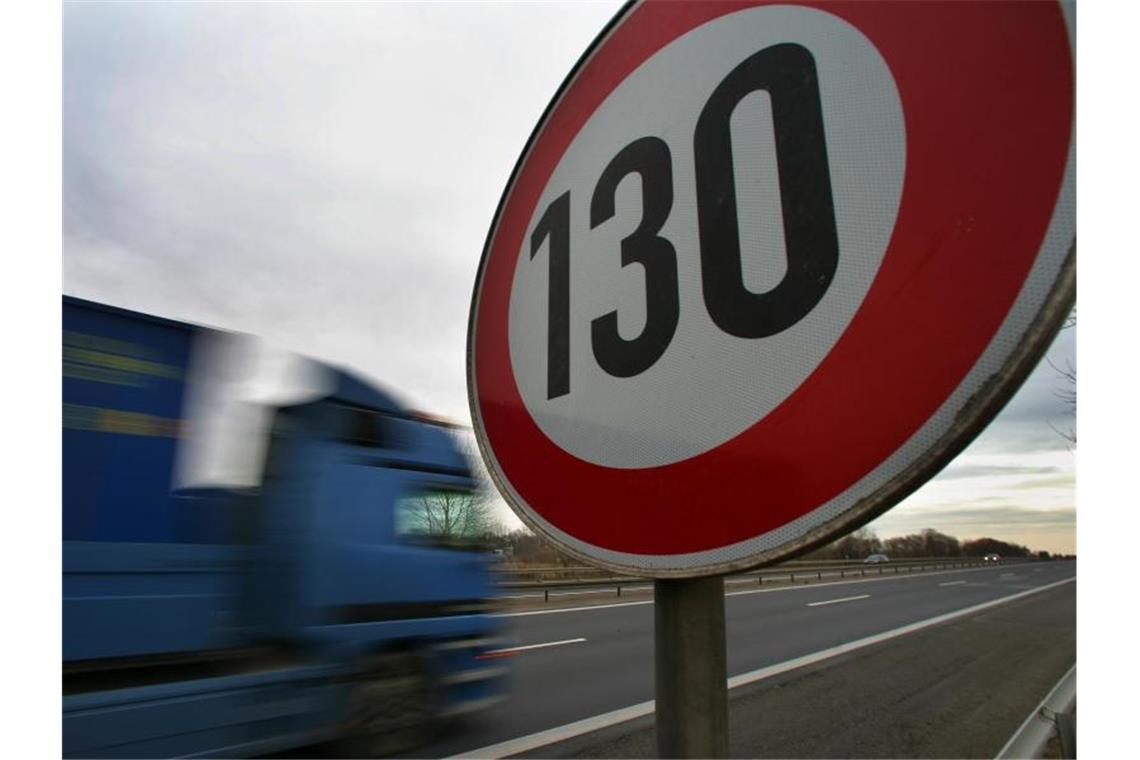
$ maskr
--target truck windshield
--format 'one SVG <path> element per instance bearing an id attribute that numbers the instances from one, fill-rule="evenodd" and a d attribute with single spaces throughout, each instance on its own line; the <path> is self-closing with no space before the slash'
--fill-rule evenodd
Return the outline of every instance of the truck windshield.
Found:
<path id="1" fill-rule="evenodd" d="M 475 491 L 452 488 L 422 487 L 407 493 L 397 502 L 395 514 L 397 536 L 406 543 L 423 546 L 475 551 L 488 549 L 494 525 L 490 504 L 483 495 Z"/>

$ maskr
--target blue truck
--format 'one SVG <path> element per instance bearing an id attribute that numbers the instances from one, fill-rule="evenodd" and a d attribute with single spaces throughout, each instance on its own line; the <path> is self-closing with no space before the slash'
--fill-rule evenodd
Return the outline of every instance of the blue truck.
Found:
<path id="1" fill-rule="evenodd" d="M 444 719 L 479 710 L 503 698 L 507 674 L 494 654 L 502 631 L 490 607 L 492 592 L 487 554 L 433 544 L 433 537 L 407 528 L 406 510 L 436 492 L 469 493 L 477 484 L 449 429 L 405 410 L 393 398 L 346 371 L 330 368 L 328 390 L 314 398 L 270 410 L 262 480 L 255 488 L 175 487 L 176 458 L 190 433 L 184 414 L 195 347 L 217 331 L 65 296 L 63 300 L 62 745 L 64 756 L 95 757 L 251 756 L 331 741 L 340 756 L 375 756 L 404 750 Z"/>

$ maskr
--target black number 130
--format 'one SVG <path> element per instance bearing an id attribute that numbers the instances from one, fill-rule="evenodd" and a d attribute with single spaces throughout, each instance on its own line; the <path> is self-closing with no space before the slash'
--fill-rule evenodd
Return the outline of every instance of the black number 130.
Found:
<path id="1" fill-rule="evenodd" d="M 759 51 L 741 63 L 718 84 L 699 115 L 693 137 L 703 302 L 714 324 L 725 333 L 742 338 L 762 338 L 780 333 L 800 321 L 819 303 L 832 282 L 838 263 L 838 242 L 817 74 L 813 56 L 799 44 L 780 44 Z M 596 228 L 614 216 L 616 187 L 628 174 L 639 174 L 642 190 L 642 211 L 640 225 L 620 243 L 622 267 L 639 262 L 645 273 L 646 322 L 641 334 L 629 341 L 619 335 L 616 309 L 591 321 L 591 343 L 595 360 L 602 369 L 614 377 L 631 377 L 646 371 L 664 354 L 673 337 L 679 318 L 677 258 L 673 244 L 660 234 L 673 205 L 672 157 L 667 143 L 656 137 L 642 137 L 625 146 L 608 164 L 596 183 L 590 205 L 590 229 Z M 765 293 L 753 293 L 744 286 L 730 125 L 732 113 L 743 98 L 756 90 L 770 93 L 787 264 L 781 283 Z M 547 399 L 570 393 L 570 191 L 552 200 L 531 234 L 531 259 L 549 239 Z"/>

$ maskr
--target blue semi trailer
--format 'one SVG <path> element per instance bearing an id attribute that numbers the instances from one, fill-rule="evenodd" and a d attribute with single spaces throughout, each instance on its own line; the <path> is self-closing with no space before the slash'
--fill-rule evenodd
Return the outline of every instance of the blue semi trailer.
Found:
<path id="1" fill-rule="evenodd" d="M 492 591 L 486 554 L 431 545 L 432 536 L 403 530 L 401 510 L 436 492 L 475 489 L 471 471 L 446 428 L 409 413 L 389 396 L 344 371 L 330 369 L 330 389 L 314 398 L 272 410 L 261 481 L 256 488 L 175 488 L 176 459 L 190 434 L 184 414 L 195 347 L 214 331 L 64 296 L 63 305 L 63 414 L 62 735 L 64 756 L 96 757 L 249 756 L 330 741 L 343 756 L 381 755 L 407 748 L 441 719 L 486 708 L 505 694 L 503 660 L 484 656 L 498 645 L 499 623 L 488 611 Z"/>

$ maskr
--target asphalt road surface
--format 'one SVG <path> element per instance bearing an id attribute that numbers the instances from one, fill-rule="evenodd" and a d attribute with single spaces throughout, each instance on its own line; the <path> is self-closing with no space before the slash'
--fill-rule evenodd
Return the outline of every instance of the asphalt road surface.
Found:
<path id="1" fill-rule="evenodd" d="M 728 676 L 751 682 L 730 690 L 730 747 L 734 757 L 878 757 L 993 756 L 1059 677 L 1075 662 L 1075 562 L 1043 562 L 915 574 L 788 587 L 730 590 L 726 601 Z M 649 599 L 559 610 L 536 610 L 507 614 L 512 686 L 510 697 L 496 708 L 454 728 L 414 754 L 418 757 L 523 755 L 551 757 L 650 757 L 656 754 L 649 701 L 653 699 L 653 607 Z M 616 719 L 597 717 L 633 706 L 641 718 L 606 727 Z M 1008 601 L 948 620 L 944 617 L 999 600 Z M 564 728 L 578 721 L 592 732 Z M 918 630 L 890 634 L 908 626 Z"/>

